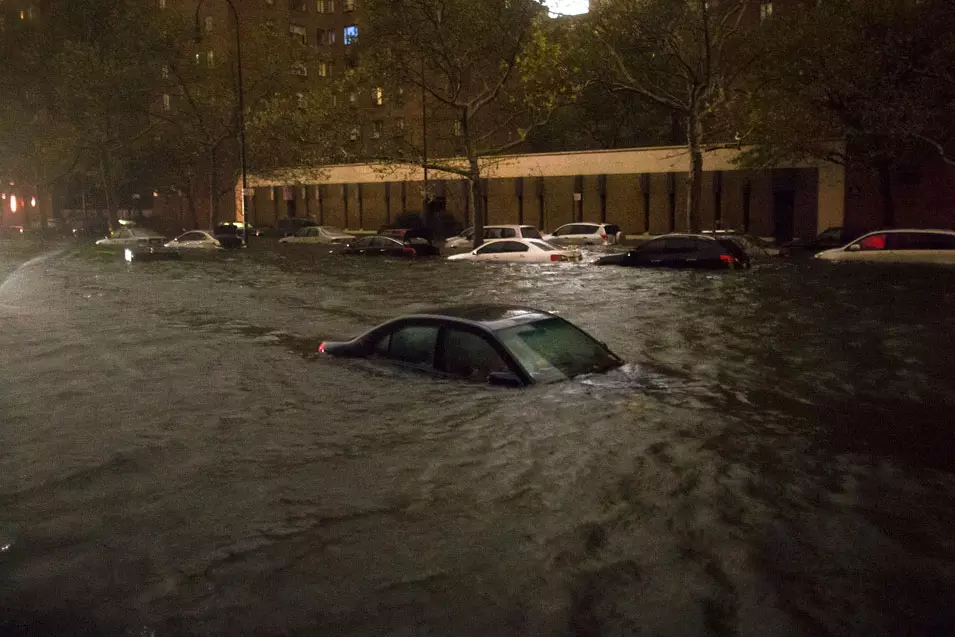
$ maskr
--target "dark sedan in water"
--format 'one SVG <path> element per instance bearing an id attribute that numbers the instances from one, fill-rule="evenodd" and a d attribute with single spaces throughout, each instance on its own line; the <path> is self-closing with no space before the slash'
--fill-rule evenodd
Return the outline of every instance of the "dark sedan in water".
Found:
<path id="1" fill-rule="evenodd" d="M 750 266 L 750 258 L 743 249 L 731 239 L 689 234 L 670 234 L 653 239 L 625 253 L 605 256 L 596 261 L 596 265 L 617 265 L 631 267 L 696 268 L 707 269 L 745 268 Z"/>
<path id="2" fill-rule="evenodd" d="M 403 240 L 380 235 L 361 238 L 348 244 L 344 250 L 344 254 L 368 256 L 410 257 L 429 256 L 436 256 L 440 254 L 440 249 L 423 237 L 414 237 Z"/>
<path id="3" fill-rule="evenodd" d="M 622 365 L 623 361 L 603 344 L 566 320 L 544 311 L 516 306 L 476 305 L 442 309 L 396 318 L 348 342 L 323 342 L 318 349 L 320 353 L 338 356 L 383 359 L 405 367 L 449 377 L 514 387 L 565 380 L 579 375 L 604 372 Z"/>

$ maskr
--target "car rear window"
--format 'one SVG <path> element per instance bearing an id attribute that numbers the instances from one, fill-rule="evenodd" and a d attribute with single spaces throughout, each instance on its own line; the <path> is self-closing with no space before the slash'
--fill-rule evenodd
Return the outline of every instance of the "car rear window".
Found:
<path id="1" fill-rule="evenodd" d="M 535 240 L 531 240 L 528 242 L 544 251 L 554 251 L 557 249 L 544 241 Z"/>
<path id="2" fill-rule="evenodd" d="M 518 326 L 503 329 L 495 333 L 499 339 L 518 360 L 535 380 L 545 382 L 561 380 L 583 374 L 603 372 L 618 366 L 622 363 L 600 343 L 578 328 L 557 316 Z"/>
<path id="3" fill-rule="evenodd" d="M 521 226 L 521 233 L 524 238 L 536 239 L 540 239 L 541 235 L 539 231 L 535 227 L 531 226 Z"/>
<path id="4" fill-rule="evenodd" d="M 608 224 L 604 226 L 606 234 L 613 236 L 615 236 L 620 230 L 618 226 L 612 224 Z"/>

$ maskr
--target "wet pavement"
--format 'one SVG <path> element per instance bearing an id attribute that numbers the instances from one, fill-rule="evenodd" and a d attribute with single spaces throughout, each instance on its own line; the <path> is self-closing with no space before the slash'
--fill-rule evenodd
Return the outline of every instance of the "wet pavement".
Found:
<path id="1" fill-rule="evenodd" d="M 874 268 L 766 260 L 742 272 L 643 271 L 572 264 L 529 266 L 347 258 L 319 248 L 261 242 L 250 250 L 194 260 L 134 263 L 65 245 L 0 251 L 0 635 L 955 635 L 955 364 L 955 270 Z M 395 315 L 434 306 L 477 302 L 519 303 L 556 311 L 607 343 L 631 364 L 609 375 L 520 390 L 460 384 L 314 354 L 320 340 L 347 338 Z"/>

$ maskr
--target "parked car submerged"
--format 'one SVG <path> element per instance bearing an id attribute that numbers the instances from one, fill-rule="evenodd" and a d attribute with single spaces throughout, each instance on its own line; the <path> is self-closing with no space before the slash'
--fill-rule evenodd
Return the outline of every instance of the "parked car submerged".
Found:
<path id="1" fill-rule="evenodd" d="M 941 230 L 898 229 L 876 231 L 865 235 L 843 247 L 824 251 L 817 254 L 816 258 L 829 261 L 849 262 L 933 264 L 955 265 L 955 231 Z"/>
<path id="2" fill-rule="evenodd" d="M 779 248 L 779 256 L 786 257 L 811 256 L 824 250 L 838 248 L 846 245 L 858 237 L 858 233 L 853 233 L 842 227 L 830 227 L 812 239 L 798 239 L 782 244 Z"/>
<path id="3" fill-rule="evenodd" d="M 423 237 L 416 236 L 413 235 L 403 240 L 389 236 L 378 235 L 361 238 L 347 245 L 343 253 L 351 255 L 368 256 L 382 256 L 408 258 L 427 256 L 436 256 L 440 254 L 440 250 L 427 239 Z"/>
<path id="4" fill-rule="evenodd" d="M 96 241 L 94 245 L 106 247 L 128 247 L 144 245 L 161 245 L 166 241 L 165 237 L 158 233 L 144 228 L 134 227 L 123 227 L 110 233 L 110 236 Z"/>
<path id="5" fill-rule="evenodd" d="M 282 237 L 279 243 L 325 244 L 343 244 L 354 240 L 355 236 L 344 232 L 341 229 L 329 226 L 309 226 L 298 229 L 294 235 Z"/>
<path id="6" fill-rule="evenodd" d="M 615 265 L 631 267 L 656 267 L 718 269 L 745 267 L 750 267 L 750 258 L 743 249 L 730 238 L 688 234 L 670 234 L 655 238 L 625 253 L 605 256 L 596 261 L 595 265 Z"/>
<path id="7" fill-rule="evenodd" d="M 483 235 L 485 241 L 496 239 L 508 239 L 512 238 L 523 239 L 542 239 L 541 233 L 536 227 L 529 225 L 485 225 Z M 473 245 L 474 228 L 470 227 L 459 234 L 446 240 L 444 247 L 450 249 L 465 248 Z"/>
<path id="8" fill-rule="evenodd" d="M 513 387 L 564 380 L 586 374 L 606 372 L 623 364 L 622 360 L 610 351 L 608 347 L 568 321 L 545 311 L 515 306 L 477 305 L 443 309 L 396 318 L 350 341 L 344 342 L 322 342 L 318 352 L 335 356 L 380 359 L 413 369 L 449 377 Z"/>
<path id="9" fill-rule="evenodd" d="M 482 246 L 470 252 L 449 256 L 448 260 L 456 261 L 464 260 L 510 262 L 529 263 L 543 263 L 573 261 L 581 261 L 580 251 L 561 249 L 539 239 L 499 239 L 485 242 Z"/>
<path id="10" fill-rule="evenodd" d="M 619 227 L 613 224 L 580 222 L 578 223 L 566 224 L 557 228 L 554 232 L 543 236 L 543 240 L 556 245 L 611 245 L 618 242 Z"/>
<path id="11" fill-rule="evenodd" d="M 195 230 L 184 233 L 164 244 L 166 248 L 185 249 L 207 249 L 214 250 L 223 248 L 221 242 L 209 232 L 199 230 Z"/>

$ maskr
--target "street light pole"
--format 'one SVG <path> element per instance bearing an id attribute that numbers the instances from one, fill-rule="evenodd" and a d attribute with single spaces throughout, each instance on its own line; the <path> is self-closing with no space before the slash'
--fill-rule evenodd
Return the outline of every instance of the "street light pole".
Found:
<path id="1" fill-rule="evenodd" d="M 240 155 L 242 190 L 240 201 L 243 227 L 243 239 L 246 247 L 249 247 L 249 225 L 246 212 L 247 180 L 246 150 L 243 81 L 240 26 L 239 15 L 232 0 L 225 0 L 231 11 L 234 20 L 236 39 L 237 89 L 237 94 L 239 125 Z M 195 13 L 196 42 L 201 41 L 200 10 L 204 0 L 199 0 Z M 211 216 L 214 211 L 210 211 Z"/>

